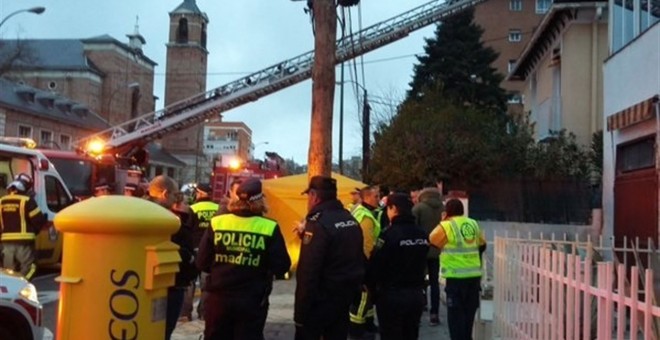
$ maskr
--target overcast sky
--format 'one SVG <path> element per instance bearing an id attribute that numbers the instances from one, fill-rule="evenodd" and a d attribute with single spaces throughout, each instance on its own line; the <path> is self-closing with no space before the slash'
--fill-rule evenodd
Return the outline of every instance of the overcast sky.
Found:
<path id="1" fill-rule="evenodd" d="M 222 85 L 240 77 L 313 49 L 313 37 L 309 16 L 303 12 L 305 1 L 275 0 L 196 0 L 198 7 L 209 16 L 208 45 L 209 52 L 207 85 L 208 89 Z M 140 32 L 147 41 L 143 52 L 158 64 L 155 70 L 155 93 L 159 98 L 158 109 L 163 105 L 167 42 L 169 26 L 169 13 L 184 0 L 0 0 L 0 19 L 15 10 L 42 5 L 48 9 L 41 15 L 22 13 L 11 18 L 0 29 L 0 35 L 4 38 L 41 39 L 86 38 L 106 34 L 127 43 L 126 34 L 132 33 L 138 15 Z M 304 82 L 225 113 L 225 121 L 243 121 L 252 129 L 257 157 L 268 151 L 275 151 L 285 158 L 292 158 L 299 163 L 307 163 L 309 140 L 311 101 L 311 80 Z M 407 88 L 415 61 L 414 55 L 423 52 L 424 38 L 432 36 L 434 27 L 429 26 L 399 41 L 364 55 L 364 84 L 374 99 L 382 102 L 403 96 Z M 362 26 L 366 27 L 397 15 L 429 1 L 425 0 L 362 0 Z M 345 87 L 344 159 L 361 154 L 361 134 L 356 96 L 350 87 Z M 338 160 L 339 90 L 337 86 L 336 93 L 333 138 L 333 161 Z M 358 10 L 352 7 L 353 30 L 358 31 Z M 375 111 L 385 113 L 390 108 L 386 105 L 372 104 Z M 358 58 L 357 73 L 362 84 L 362 68 Z M 346 79 L 350 79 L 347 66 Z M 339 81 L 339 66 L 336 77 Z"/>

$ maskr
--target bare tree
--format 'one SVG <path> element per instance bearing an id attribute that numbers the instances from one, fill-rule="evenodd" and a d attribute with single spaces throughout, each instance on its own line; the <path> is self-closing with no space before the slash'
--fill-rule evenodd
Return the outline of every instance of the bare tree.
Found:
<path id="1" fill-rule="evenodd" d="M 17 39 L 15 40 L 0 40 L 0 77 L 7 75 L 13 70 L 15 70 L 22 65 L 29 65 L 34 63 L 36 59 L 34 52 L 25 41 Z"/>

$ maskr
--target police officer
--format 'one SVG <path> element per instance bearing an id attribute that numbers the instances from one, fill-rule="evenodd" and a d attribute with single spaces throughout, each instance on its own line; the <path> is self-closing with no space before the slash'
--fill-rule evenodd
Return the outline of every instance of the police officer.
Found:
<path id="1" fill-rule="evenodd" d="M 0 232 L 2 245 L 3 267 L 17 271 L 30 280 L 36 271 L 35 258 L 35 240 L 38 233 L 46 224 L 47 220 L 34 199 L 29 194 L 32 182 L 31 177 L 25 174 L 20 174 L 21 178 L 10 183 L 7 188 L 8 194 L 0 198 Z"/>
<path id="2" fill-rule="evenodd" d="M 195 190 L 195 203 L 190 206 L 190 218 L 188 223 L 191 227 L 193 231 L 193 243 L 197 251 L 203 235 L 210 226 L 211 220 L 219 209 L 219 205 L 211 200 L 212 187 L 208 184 L 201 183 L 196 185 Z M 192 322 L 192 315 L 194 295 L 196 288 L 196 278 L 186 293 L 183 306 L 182 315 Z M 200 287 L 202 291 L 202 297 L 197 307 L 198 318 L 203 319 L 204 298 L 205 296 L 204 289 L 204 283 L 206 279 L 207 273 L 201 272 L 200 283 Z"/>
<path id="3" fill-rule="evenodd" d="M 297 284 L 296 288 L 294 318 L 296 325 L 296 340 L 335 340 L 347 338 L 349 322 L 349 307 L 352 299 L 359 290 L 364 278 L 365 257 L 363 251 L 363 241 L 361 229 L 356 221 L 337 198 L 336 180 L 328 177 L 316 176 L 311 178 L 308 188 L 303 193 L 308 195 L 308 214 L 305 220 L 304 229 L 299 230 L 301 241 L 300 257 L 296 274 Z"/>
<path id="4" fill-rule="evenodd" d="M 353 209 L 352 214 L 358 222 L 361 228 L 363 236 L 363 251 L 366 258 L 370 258 L 373 248 L 380 234 L 381 230 L 379 215 L 379 191 L 378 187 L 372 186 L 368 186 L 360 190 L 361 203 Z M 374 321 L 375 313 L 373 306 L 372 296 L 368 290 L 364 289 L 358 292 L 354 298 L 350 308 L 350 327 L 349 331 L 351 338 L 356 339 L 362 338 L 366 332 L 373 333 L 377 331 Z"/>
<path id="5" fill-rule="evenodd" d="M 451 340 L 458 340 L 471 339 L 474 319 L 480 300 L 481 264 L 481 255 L 486 249 L 486 242 L 482 231 L 476 221 L 465 216 L 462 202 L 457 199 L 450 199 L 446 204 L 445 216 L 439 225 L 431 233 L 429 237 L 431 244 L 441 249 L 440 262 L 442 277 L 446 279 L 445 289 L 448 313 L 447 317 Z"/>
<path id="6" fill-rule="evenodd" d="M 419 333 L 419 326 L 424 304 L 424 296 L 420 294 L 425 284 L 426 255 L 429 249 L 428 234 L 416 224 L 412 212 L 413 202 L 407 194 L 395 193 L 387 196 L 386 211 L 392 226 L 382 233 L 375 247 L 369 264 L 367 281 L 369 290 L 373 292 L 375 302 L 377 307 L 380 329 L 380 339 L 384 340 L 393 339 L 417 340 Z"/>
<path id="7" fill-rule="evenodd" d="M 261 181 L 257 179 L 251 179 L 242 183 L 237 190 L 237 197 L 230 200 L 228 206 L 230 213 L 212 217 L 211 225 L 202 238 L 196 263 L 199 269 L 210 273 L 205 284 L 207 294 L 204 319 L 205 323 L 204 339 L 208 340 L 215 339 L 240 339 L 251 340 L 262 339 L 269 305 L 268 298 L 272 289 L 273 277 L 287 272 L 291 264 L 284 240 L 277 222 L 263 217 L 266 210 Z"/>

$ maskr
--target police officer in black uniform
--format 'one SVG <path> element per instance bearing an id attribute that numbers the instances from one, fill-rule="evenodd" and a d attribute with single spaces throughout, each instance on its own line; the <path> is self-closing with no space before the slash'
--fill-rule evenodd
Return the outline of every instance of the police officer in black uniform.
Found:
<path id="1" fill-rule="evenodd" d="M 328 177 L 314 176 L 310 181 L 309 186 L 303 193 L 308 195 L 308 214 L 305 221 L 304 229 L 298 230 L 302 241 L 299 261 L 296 274 L 297 283 L 295 295 L 295 305 L 294 318 L 296 325 L 296 340 L 320 339 L 329 340 L 347 339 L 349 322 L 349 306 L 354 295 L 359 291 L 363 280 L 366 260 L 363 251 L 363 235 L 358 223 L 337 198 L 336 180 Z"/>
<path id="2" fill-rule="evenodd" d="M 195 186 L 195 202 L 190 207 L 188 224 L 192 229 L 193 243 L 195 248 L 195 252 L 197 253 L 200 242 L 204 234 L 211 224 L 211 220 L 219 210 L 220 206 L 211 199 L 212 187 L 208 184 L 200 183 Z M 198 272 L 195 280 L 192 281 L 191 287 L 187 290 L 182 311 L 182 316 L 187 318 L 191 322 L 193 319 L 192 314 L 197 278 L 200 278 L 200 287 L 202 291 L 202 296 L 197 307 L 198 318 L 203 320 L 204 310 L 204 299 L 206 295 L 204 292 L 205 289 L 204 284 L 208 273 Z"/>
<path id="3" fill-rule="evenodd" d="M 272 289 L 273 276 L 282 275 L 290 269 L 291 263 L 282 234 L 276 221 L 262 217 L 266 211 L 261 182 L 257 179 L 251 179 L 242 183 L 237 190 L 237 197 L 230 200 L 228 205 L 230 213 L 216 216 L 211 220 L 211 225 L 202 238 L 196 262 L 198 269 L 210 273 L 205 284 L 207 294 L 205 302 L 205 327 L 204 340 L 218 339 L 262 340 L 269 305 L 268 298 Z"/>
<path id="4" fill-rule="evenodd" d="M 380 328 L 380 339 L 384 340 L 393 339 L 413 340 L 418 338 L 420 321 L 423 310 L 424 296 L 420 293 L 425 285 L 426 256 L 429 248 L 428 235 L 420 226 L 416 225 L 412 212 L 413 202 L 407 194 L 395 193 L 388 196 L 386 206 L 386 211 L 392 226 L 382 233 L 375 247 L 371 257 L 367 273 L 367 281 L 370 291 L 374 292 Z"/>

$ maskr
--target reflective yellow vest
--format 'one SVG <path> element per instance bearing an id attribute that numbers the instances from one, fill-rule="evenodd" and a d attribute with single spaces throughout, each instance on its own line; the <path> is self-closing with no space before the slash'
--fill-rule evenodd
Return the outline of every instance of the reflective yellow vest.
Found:
<path id="1" fill-rule="evenodd" d="M 242 217 L 231 214 L 225 214 L 213 218 L 211 224 L 214 234 L 214 244 L 216 253 L 215 262 L 251 267 L 259 267 L 265 264 L 262 260 L 262 256 L 266 253 L 268 245 L 271 241 L 273 235 L 277 225 L 275 221 L 258 216 L 248 217 Z"/>
<path id="2" fill-rule="evenodd" d="M 192 211 L 196 215 L 199 222 L 198 227 L 205 229 L 209 227 L 211 219 L 213 218 L 219 209 L 219 205 L 212 201 L 200 201 L 190 206 Z"/>
<path id="3" fill-rule="evenodd" d="M 0 198 L 0 233 L 2 241 L 28 241 L 36 239 L 36 234 L 29 225 L 29 220 L 42 213 L 36 205 L 32 211 L 27 211 L 30 198 L 29 196 L 18 194 L 10 194 Z"/>
<path id="4" fill-rule="evenodd" d="M 481 231 L 476 221 L 464 216 L 457 216 L 440 223 L 447 237 L 447 243 L 443 249 L 440 256 L 441 272 L 443 278 L 473 278 L 481 276 L 481 262 L 479 254 Z"/>
<path id="5" fill-rule="evenodd" d="M 356 206 L 352 212 L 352 214 L 359 224 L 364 218 L 368 218 L 372 219 L 374 226 L 374 238 L 376 239 L 379 237 L 381 229 L 380 222 L 375 216 L 374 213 L 367 208 L 361 204 Z"/>

